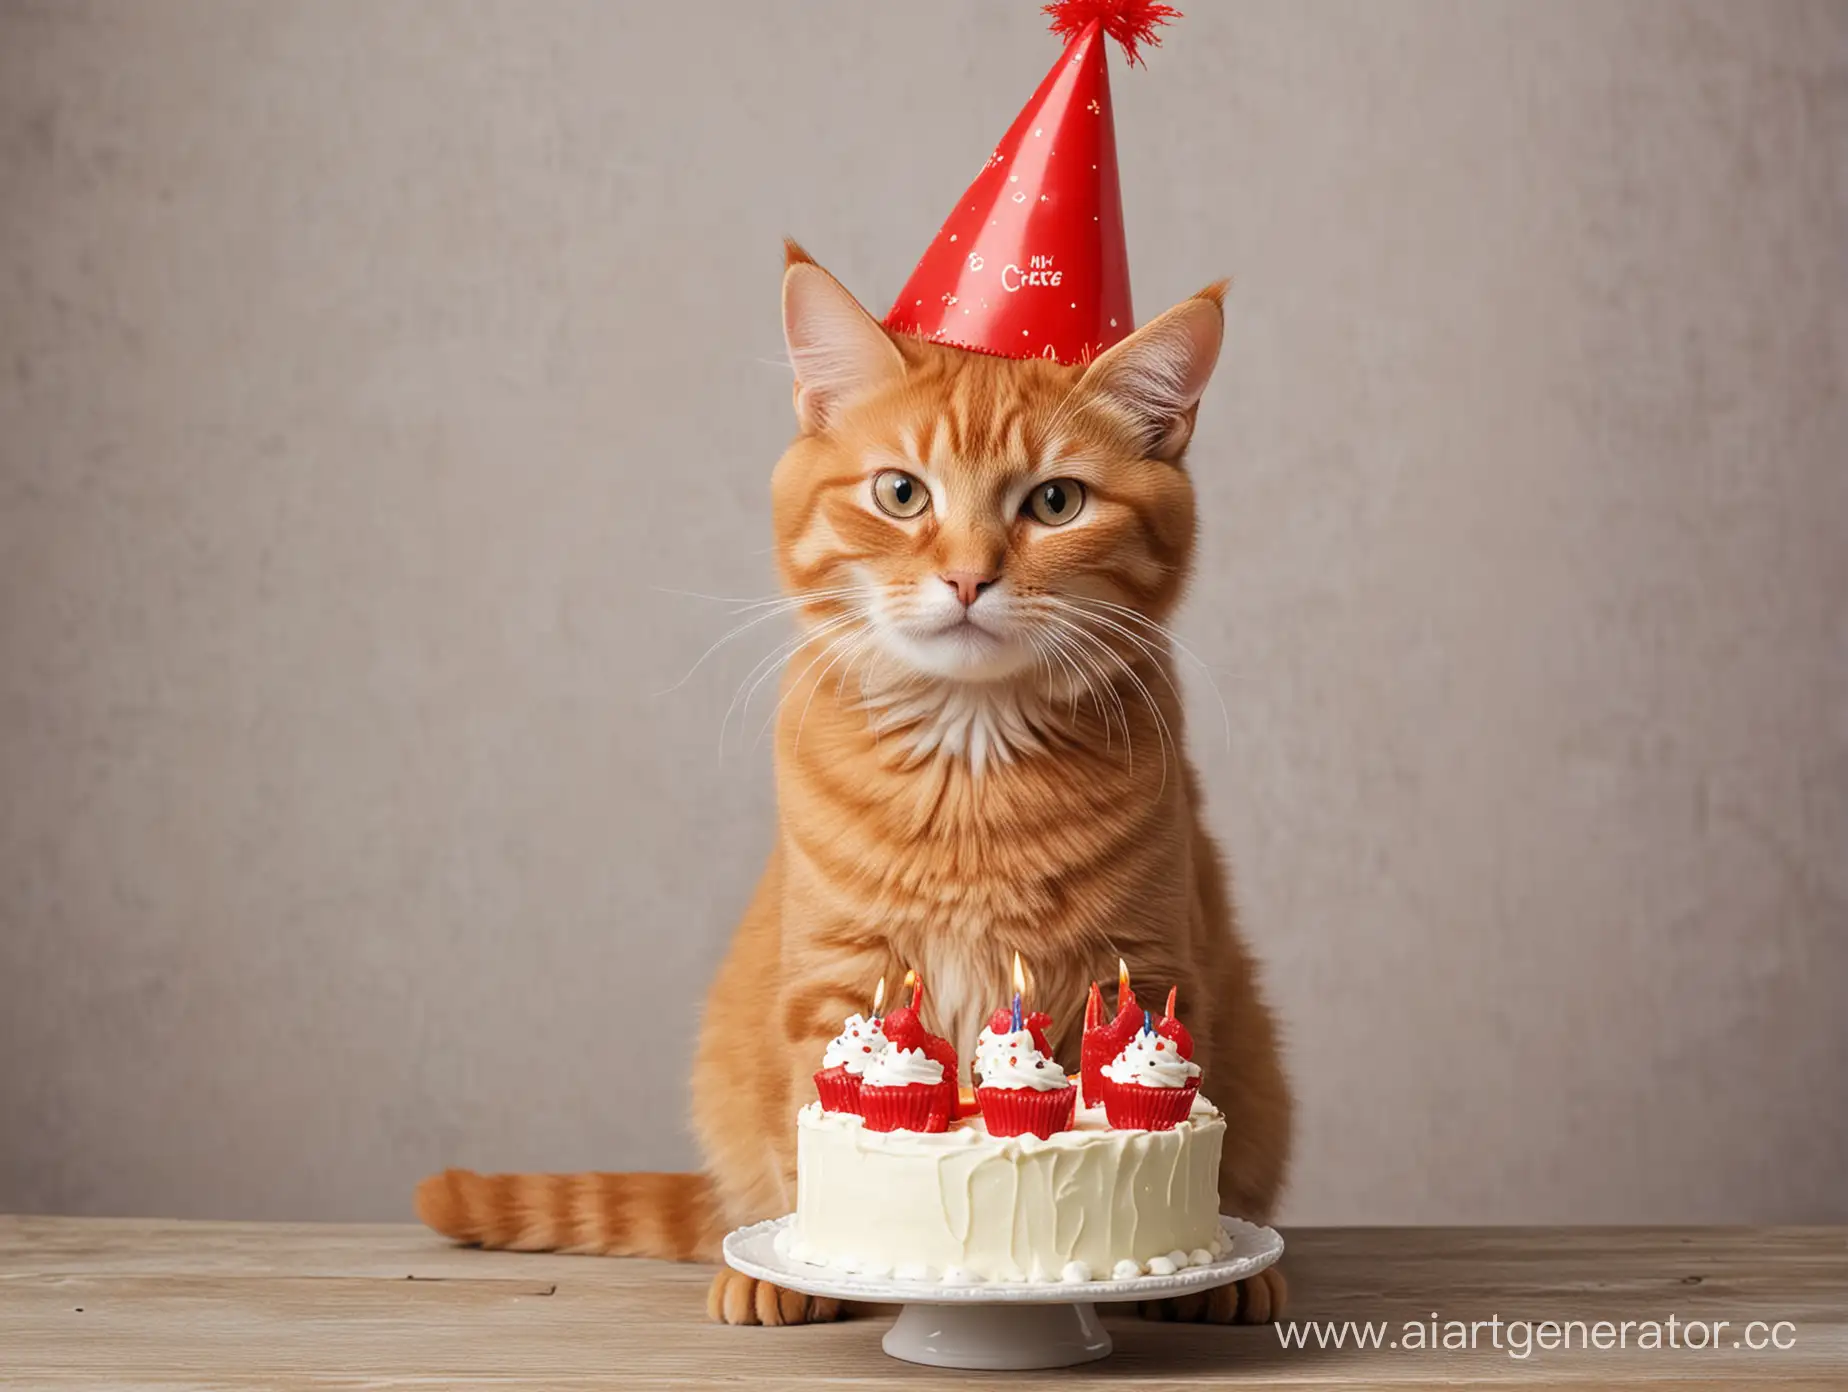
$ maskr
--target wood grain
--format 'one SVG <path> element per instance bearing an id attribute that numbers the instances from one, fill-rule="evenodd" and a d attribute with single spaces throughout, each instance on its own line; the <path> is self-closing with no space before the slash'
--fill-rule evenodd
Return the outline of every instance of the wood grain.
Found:
<path id="1" fill-rule="evenodd" d="M 0 1217 L 0 1385 L 9 1388 L 339 1389 L 495 1385 L 542 1389 L 892 1385 L 923 1389 L 1060 1386 L 1103 1381 L 1140 1388 L 1246 1385 L 1587 1387 L 1642 1380 L 1657 1388 L 1755 1385 L 1816 1389 L 1848 1387 L 1848 1229 L 1304 1229 L 1286 1233 L 1295 1319 L 1412 1321 L 1447 1320 L 1730 1320 L 1717 1349 L 1537 1351 L 1523 1361 L 1502 1350 L 1282 1349 L 1276 1330 L 1202 1328 L 1110 1318 L 1118 1353 L 1092 1368 L 972 1378 L 894 1363 L 879 1350 L 883 1319 L 800 1329 L 727 1329 L 706 1323 L 702 1300 L 711 1269 L 647 1261 L 476 1252 L 454 1248 L 412 1226 L 255 1224 Z M 1795 1347 L 1757 1352 L 1730 1346 L 1750 1320 L 1793 1322 Z"/>

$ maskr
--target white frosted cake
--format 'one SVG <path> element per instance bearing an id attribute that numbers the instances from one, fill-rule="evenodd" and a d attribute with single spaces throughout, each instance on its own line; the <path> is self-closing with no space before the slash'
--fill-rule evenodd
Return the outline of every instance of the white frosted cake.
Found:
<path id="1" fill-rule="evenodd" d="M 862 1118 L 809 1104 L 798 1115 L 798 1207 L 784 1247 L 790 1258 L 864 1275 L 957 1284 L 991 1281 L 1091 1281 L 1171 1272 L 1211 1260 L 1223 1251 L 1217 1185 L 1225 1121 L 1210 1104 L 1196 1098 L 1190 1118 L 1165 1131 L 1112 1129 L 1101 1107 L 1079 1109 L 1070 1129 L 1050 1136 L 991 1137 L 979 1116 L 958 1120 L 940 1133 L 866 1131 Z"/>
<path id="2" fill-rule="evenodd" d="M 916 1012 L 921 990 L 910 1007 L 871 1021 L 852 1016 L 828 1051 L 816 1082 L 822 1099 L 797 1114 L 797 1213 L 776 1240 L 787 1258 L 863 1276 L 954 1284 L 993 1282 L 1086 1282 L 1168 1274 L 1224 1255 L 1217 1186 L 1226 1122 L 1199 1092 L 1191 1039 L 1169 1009 L 1158 1028 L 1152 1015 L 1119 1007 L 1118 1021 L 1104 1025 L 1097 1010 L 1086 1014 L 1087 1088 L 1102 1100 L 1092 1107 L 1050 1056 L 1044 1031 L 1049 1017 L 998 1011 L 978 1043 L 973 1066 L 983 1085 L 957 1092 L 955 1050 L 922 1030 Z"/>

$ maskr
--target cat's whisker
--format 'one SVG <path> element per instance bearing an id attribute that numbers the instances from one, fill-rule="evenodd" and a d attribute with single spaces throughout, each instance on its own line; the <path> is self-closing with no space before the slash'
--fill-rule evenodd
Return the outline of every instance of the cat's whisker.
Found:
<path id="1" fill-rule="evenodd" d="M 1075 721 L 1080 697 L 1087 695 L 1103 720 L 1107 752 L 1110 747 L 1111 735 L 1109 721 L 1097 696 L 1089 681 L 1065 653 L 1056 634 L 1029 634 L 1029 641 L 1046 660 L 1049 687 L 1052 679 L 1051 658 L 1056 657 L 1072 679 L 1068 684 L 1068 721 Z M 1041 649 L 1042 639 L 1047 646 Z"/>
<path id="2" fill-rule="evenodd" d="M 1103 682 L 1114 698 L 1116 694 L 1106 673 L 1082 650 L 1078 649 L 1059 633 L 1042 630 L 1043 635 L 1053 646 L 1053 650 L 1073 673 L 1079 677 L 1082 692 L 1090 697 L 1104 723 L 1107 749 L 1111 735 L 1109 713 L 1103 706 L 1094 682 L 1080 672 L 1074 662 L 1074 657 L 1083 661 L 1093 675 Z M 1078 688 L 1074 688 L 1070 710 L 1075 715 Z M 1054 617 L 1042 611 L 1037 611 L 1040 618 Z M 1129 734 L 1126 719 L 1124 729 L 1127 741 Z"/>
<path id="3" fill-rule="evenodd" d="M 775 602 L 765 601 L 763 611 L 734 627 L 709 646 L 678 681 L 664 690 L 656 693 L 657 698 L 671 694 L 686 685 L 708 659 L 722 647 L 760 624 L 785 613 L 797 610 L 814 601 L 820 596 L 811 593 L 798 596 L 791 596 Z M 746 607 L 760 607 L 756 604 Z"/>
<path id="4" fill-rule="evenodd" d="M 1113 702 L 1124 733 L 1128 765 L 1133 771 L 1133 736 L 1127 716 L 1127 709 L 1107 672 L 1084 649 L 1050 634 L 1071 659 L 1087 668 L 1102 685 L 1103 692 Z M 1081 636 L 1089 636 L 1077 625 L 1053 615 L 1047 615 L 1050 620 Z M 1099 700 L 1098 707 L 1106 726 L 1107 748 L 1109 717 Z M 1097 698 L 1097 689 L 1087 680 L 1087 689 Z"/>
<path id="5" fill-rule="evenodd" d="M 1106 643 L 1094 638 L 1098 645 L 1112 657 L 1141 695 L 1156 723 L 1162 758 L 1162 778 L 1157 792 L 1165 791 L 1169 755 L 1171 752 L 1177 765 L 1181 759 L 1181 751 L 1153 693 L 1130 663 Z"/>
<path id="6" fill-rule="evenodd" d="M 1109 745 L 1110 709 L 1104 706 L 1100 696 L 1108 698 L 1115 711 L 1116 722 L 1124 734 L 1127 766 L 1133 773 L 1133 731 L 1129 723 L 1126 706 L 1107 670 L 1085 649 L 1067 639 L 1063 644 L 1072 657 L 1092 674 L 1095 680 L 1087 680 L 1087 689 L 1091 691 L 1094 703 L 1105 723 L 1108 749 Z"/>
<path id="7" fill-rule="evenodd" d="M 836 679 L 835 696 L 837 702 L 845 699 L 845 686 L 860 658 L 869 650 L 873 650 L 877 646 L 868 641 L 862 641 L 855 649 L 846 666 Z"/>
<path id="8" fill-rule="evenodd" d="M 877 672 L 880 659 L 886 655 L 884 650 L 877 642 L 869 641 L 855 655 L 837 682 L 837 696 L 842 693 L 846 679 L 851 675 L 861 656 L 870 653 L 872 658 L 860 680 L 857 702 L 864 703 L 867 693 L 867 685 Z M 872 638 L 876 636 L 869 628 L 868 638 Z"/>
<path id="9" fill-rule="evenodd" d="M 655 593 L 682 598 L 688 598 L 717 603 L 738 604 L 755 604 L 771 602 L 788 597 L 786 593 L 780 591 L 767 596 L 748 597 L 724 596 L 674 587 L 649 584 L 648 589 Z"/>
<path id="10" fill-rule="evenodd" d="M 1156 723 L 1162 766 L 1162 780 L 1161 787 L 1164 791 L 1170 749 L 1178 761 L 1179 748 L 1153 694 L 1128 661 L 1100 637 L 1081 625 L 1055 614 L 1044 615 L 1051 621 L 1071 629 L 1073 633 L 1093 645 L 1115 663 L 1134 686 L 1148 707 Z"/>
<path id="11" fill-rule="evenodd" d="M 658 698 L 671 694 L 686 685 L 708 659 L 722 647 L 762 623 L 777 616 L 782 610 L 772 609 L 734 627 L 711 644 L 680 679 L 669 687 L 654 694 Z"/>
<path id="12" fill-rule="evenodd" d="M 1108 719 L 1101 702 L 1090 681 L 1066 653 L 1064 644 L 1057 633 L 1043 634 L 1051 656 L 1056 657 L 1072 678 L 1069 688 L 1068 719 L 1075 720 L 1080 696 L 1088 696 L 1103 720 L 1107 750 L 1110 746 L 1111 733 Z"/>
<path id="13" fill-rule="evenodd" d="M 804 629 L 779 643 L 745 675 L 734 694 L 721 723 L 719 746 L 721 760 L 723 755 L 725 735 L 733 710 L 739 710 L 739 696 L 743 694 L 743 706 L 739 712 L 741 720 L 748 714 L 749 705 L 763 682 L 780 669 L 806 645 L 822 635 L 863 619 L 871 610 L 865 606 L 861 606 L 813 627 Z"/>
<path id="14" fill-rule="evenodd" d="M 757 687 L 753 679 L 761 680 L 760 673 L 765 675 L 776 670 L 799 650 L 816 630 L 803 629 L 776 642 L 771 649 L 757 660 L 738 683 L 721 723 L 720 747 L 723 751 L 725 732 L 732 714 L 743 696 L 747 712 L 750 698 L 746 694 L 747 684 L 753 696 Z"/>
<path id="15" fill-rule="evenodd" d="M 1195 665 L 1212 690 L 1221 712 L 1226 747 L 1230 749 L 1232 741 L 1232 724 L 1227 703 L 1212 668 L 1171 629 L 1126 606 L 1092 596 L 1070 594 L 1059 597 L 1069 601 L 1100 606 L 1129 620 L 1139 623 L 1169 642 Z"/>
<path id="16" fill-rule="evenodd" d="M 1152 619 L 1132 607 L 1098 597 L 1077 593 L 1065 593 L 1055 596 L 1065 602 L 1098 607 L 1137 624 L 1170 642 L 1193 661 L 1210 671 L 1210 666 L 1175 630 Z"/>
<path id="17" fill-rule="evenodd" d="M 744 713 L 748 713 L 749 702 L 761 680 L 760 671 L 766 676 L 781 669 L 800 648 L 808 636 L 806 632 L 780 640 L 744 674 L 734 691 L 722 718 L 718 739 L 718 752 L 721 765 L 725 749 L 726 734 L 732 714 L 739 709 L 740 698 L 744 698 Z M 750 689 L 747 696 L 746 689 L 748 684 Z"/>
<path id="18" fill-rule="evenodd" d="M 860 586 L 843 586 L 825 590 L 810 591 L 780 599 L 771 598 L 755 601 L 740 601 L 733 612 L 739 614 L 759 609 L 772 609 L 777 612 L 784 612 L 800 609 L 809 605 L 841 600 L 857 596 L 860 592 Z"/>
<path id="19" fill-rule="evenodd" d="M 1181 750 L 1154 694 L 1134 668 L 1121 654 L 1100 639 L 1093 638 L 1116 662 L 1144 700 L 1156 722 L 1159 738 L 1163 744 L 1162 755 L 1162 778 L 1161 789 L 1165 790 L 1169 756 L 1171 753 L 1177 765 L 1181 759 Z M 1169 685 L 1179 703 L 1179 694 L 1169 679 Z"/>
<path id="20" fill-rule="evenodd" d="M 813 601 L 856 593 L 859 586 L 842 586 L 794 592 L 780 591 L 765 596 L 749 597 L 724 596 L 666 586 L 650 585 L 649 589 L 656 593 L 740 606 L 739 613 L 766 606 L 796 606 Z"/>
<path id="21" fill-rule="evenodd" d="M 1034 653 L 1036 673 L 1042 673 L 1048 701 L 1055 699 L 1056 674 L 1052 666 L 1051 660 L 1040 643 L 1029 633 L 1027 640 Z M 1075 717 L 1075 703 L 1072 711 L 1068 713 L 1068 719 Z"/>
<path id="22" fill-rule="evenodd" d="M 1126 639 L 1148 658 L 1174 696 L 1178 705 L 1184 699 L 1169 670 L 1171 655 L 1124 625 L 1104 615 L 1089 614 L 1057 597 L 1042 596 L 1047 602 L 1077 616 L 1081 620 L 1090 620 Z"/>
<path id="23" fill-rule="evenodd" d="M 815 697 L 833 666 L 844 656 L 858 651 L 874 638 L 870 630 L 864 630 L 859 633 L 846 635 L 845 644 L 814 680 L 800 716 L 792 750 L 799 753 L 801 741 L 807 718 Z M 839 643 L 829 645 L 835 647 Z"/>
<path id="24" fill-rule="evenodd" d="M 733 615 L 759 610 L 782 613 L 799 610 L 809 605 L 830 602 L 857 596 L 860 592 L 860 586 L 842 586 L 828 589 L 807 591 L 788 596 L 768 597 L 758 600 L 736 600 Z"/>
<path id="25" fill-rule="evenodd" d="M 837 634 L 805 665 L 780 696 L 759 731 L 753 746 L 763 739 L 792 695 L 800 689 L 809 672 L 841 644 L 858 642 L 862 637 L 870 637 L 869 629 L 865 634 L 850 632 Z M 813 700 L 814 690 L 818 689 L 821 679 L 826 677 L 825 668 L 811 688 L 809 702 Z M 812 642 L 820 633 L 808 635 L 806 640 Z M 805 702 L 803 714 L 805 720 L 808 706 Z"/>
<path id="26" fill-rule="evenodd" d="M 883 650 L 877 643 L 869 645 L 872 656 L 872 660 L 860 677 L 858 690 L 854 699 L 854 708 L 866 714 L 866 722 L 876 748 L 880 745 L 882 732 L 877 721 L 872 718 L 869 710 L 872 698 L 870 693 L 873 683 L 877 680 L 880 658 L 885 655 Z M 850 663 L 849 672 L 853 669 Z"/>
<path id="27" fill-rule="evenodd" d="M 757 741 L 761 741 L 792 694 L 801 688 L 807 675 L 841 643 L 857 640 L 861 635 L 852 627 L 870 615 L 870 608 L 865 608 L 850 616 L 848 623 L 823 626 L 803 636 L 797 647 L 797 652 L 813 643 L 827 633 L 833 632 L 834 636 L 810 659 L 778 698 L 757 736 Z"/>
<path id="28" fill-rule="evenodd" d="M 783 651 L 769 667 L 758 675 L 744 696 L 740 715 L 746 713 L 757 692 L 763 684 L 806 647 L 828 634 L 835 633 L 865 619 L 871 610 L 862 607 L 837 616 L 812 627 L 804 629 L 793 635 L 782 645 Z"/>

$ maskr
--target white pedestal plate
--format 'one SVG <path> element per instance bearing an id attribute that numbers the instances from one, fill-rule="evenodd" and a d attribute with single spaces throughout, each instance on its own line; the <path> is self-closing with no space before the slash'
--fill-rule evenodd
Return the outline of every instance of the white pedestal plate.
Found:
<path id="1" fill-rule="evenodd" d="M 909 1362 L 961 1369 L 1013 1370 L 1067 1366 L 1103 1358 L 1111 1352 L 1112 1342 L 1097 1316 L 1097 1304 L 1155 1299 L 1212 1288 L 1255 1275 L 1279 1259 L 1284 1243 L 1274 1230 L 1222 1215 L 1221 1224 L 1232 1245 L 1230 1253 L 1208 1264 L 1166 1275 L 1070 1284 L 992 1283 L 966 1286 L 862 1277 L 796 1261 L 776 1251 L 775 1236 L 794 1219 L 792 1215 L 732 1231 L 723 1242 L 726 1263 L 748 1276 L 811 1295 L 904 1306 L 882 1342 L 888 1355 Z"/>

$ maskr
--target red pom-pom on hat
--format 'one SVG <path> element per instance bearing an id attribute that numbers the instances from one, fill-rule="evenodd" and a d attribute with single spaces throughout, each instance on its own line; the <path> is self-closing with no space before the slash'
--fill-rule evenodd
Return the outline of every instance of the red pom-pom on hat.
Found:
<path id="1" fill-rule="evenodd" d="M 1142 61 L 1138 50 L 1140 45 L 1160 46 L 1162 40 L 1156 29 L 1170 20 L 1183 17 L 1174 7 L 1149 0 L 1055 0 L 1043 6 L 1043 13 L 1052 18 L 1051 31 L 1069 40 L 1093 23 L 1101 24 L 1105 33 L 1122 46 L 1127 61 L 1134 66 Z"/>

